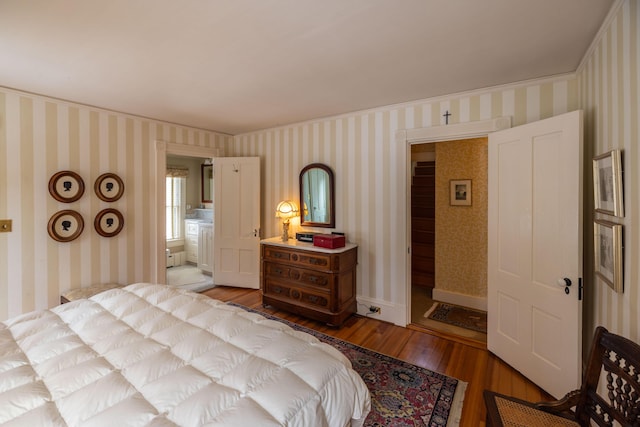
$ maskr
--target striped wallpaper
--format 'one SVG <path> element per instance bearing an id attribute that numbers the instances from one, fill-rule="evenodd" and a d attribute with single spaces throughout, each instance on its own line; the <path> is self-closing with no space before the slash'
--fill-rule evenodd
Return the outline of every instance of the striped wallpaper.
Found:
<path id="1" fill-rule="evenodd" d="M 382 318 L 398 323 L 403 323 L 406 304 L 406 196 L 404 150 L 395 143 L 395 130 L 444 125 L 443 115 L 447 110 L 453 114 L 449 123 L 460 123 L 512 115 L 513 127 L 581 108 L 585 109 L 585 261 L 584 272 L 587 297 L 584 307 L 585 335 L 590 337 L 595 325 L 604 325 L 633 339 L 640 340 L 640 293 L 638 279 L 640 264 L 638 185 L 638 90 L 639 84 L 638 23 L 638 1 L 624 0 L 612 7 L 611 18 L 596 39 L 576 74 L 546 80 L 526 82 L 358 112 L 240 135 L 234 138 L 233 156 L 254 155 L 263 158 L 263 216 L 265 236 L 279 234 L 279 224 L 272 211 L 281 199 L 297 198 L 298 188 L 297 176 L 303 166 L 312 162 L 322 162 L 331 166 L 336 176 L 336 229 L 347 233 L 348 239 L 359 244 L 358 298 L 365 303 L 374 302 L 383 307 Z M 625 293 L 618 295 L 595 281 L 593 273 L 591 156 L 618 147 L 624 149 L 626 216 L 621 222 L 625 224 Z M 385 306 L 393 312 L 385 315 Z"/>
<path id="2" fill-rule="evenodd" d="M 382 307 L 381 318 L 404 325 L 407 300 L 406 253 L 406 167 L 405 148 L 395 143 L 396 130 L 432 126 L 445 124 L 443 115 L 447 110 L 453 114 L 448 121 L 452 124 L 508 116 L 513 116 L 513 125 L 526 123 L 578 109 L 578 85 L 574 75 L 556 78 L 499 87 L 441 98 L 390 106 L 240 135 L 234 138 L 233 156 L 260 156 L 263 160 L 263 234 L 269 237 L 279 234 L 279 224 L 273 213 L 278 201 L 290 198 L 298 199 L 298 173 L 307 163 L 318 162 L 327 164 L 334 170 L 336 185 L 336 230 L 345 232 L 349 240 L 359 244 L 359 257 L 357 289 L 361 301 L 366 304 L 373 303 Z"/>
<path id="3" fill-rule="evenodd" d="M 35 309 L 49 307 L 59 303 L 60 292 L 96 283 L 154 281 L 156 272 L 155 205 L 155 140 L 161 140 L 192 145 L 224 148 L 233 138 L 229 136 L 148 120 L 0 88 L 0 217 L 13 219 L 13 232 L 0 234 L 0 320 Z M 69 208 L 80 213 L 84 220 L 84 230 L 77 240 L 66 243 L 55 242 L 47 233 L 47 223 L 54 212 Z M 85 194 L 75 203 L 59 203 L 48 194 L 48 182 L 52 174 L 62 170 L 70 170 L 80 174 L 85 184 Z M 125 196 L 113 203 L 102 202 L 95 194 L 93 187 L 96 177 L 105 172 L 116 173 L 124 180 Z M 94 230 L 93 223 L 96 213 L 105 208 L 117 208 L 124 216 L 124 229 L 117 237 L 103 238 Z"/>
<path id="4" fill-rule="evenodd" d="M 589 315 L 587 319 L 589 323 L 585 333 L 591 332 L 596 325 L 603 325 L 612 331 L 640 342 L 640 177 L 639 173 L 640 157 L 639 137 L 640 133 L 640 6 L 637 0 L 626 0 L 619 3 L 617 8 L 612 10 L 609 23 L 602 30 L 577 72 L 580 97 L 580 107 L 585 110 L 585 156 L 588 160 L 585 169 L 587 182 L 585 194 L 585 247 L 587 255 L 584 269 L 586 278 L 585 285 L 586 291 L 585 310 Z M 624 225 L 624 293 L 616 293 L 593 275 L 593 216 Z M 593 212 L 593 188 L 590 157 L 607 152 L 613 149 L 621 149 L 623 154 L 625 218 L 618 218 Z"/>
<path id="5" fill-rule="evenodd" d="M 263 237 L 278 235 L 281 229 L 273 211 L 280 200 L 298 197 L 298 172 L 311 161 L 330 164 L 336 176 L 336 227 L 359 245 L 358 288 L 359 300 L 379 302 L 385 319 L 403 324 L 406 307 L 406 220 L 405 149 L 395 142 L 395 130 L 443 125 L 442 113 L 451 111 L 450 123 L 460 123 L 511 115 L 515 126 L 581 108 L 585 109 L 585 284 L 587 291 L 585 310 L 589 334 L 595 324 L 602 324 L 633 339 L 640 340 L 638 305 L 640 301 L 638 285 L 640 245 L 638 240 L 640 221 L 638 162 L 639 66 L 639 8 L 636 0 L 620 0 L 575 74 L 502 86 L 358 112 L 239 135 L 233 137 L 92 108 L 0 88 L 0 218 L 13 218 L 13 233 L 0 234 L 0 318 L 56 304 L 61 291 L 96 282 L 129 282 L 155 279 L 155 255 L 155 139 L 218 148 L 232 156 L 261 156 L 263 176 Z M 590 157 L 616 147 L 624 150 L 626 217 L 617 221 L 625 225 L 625 293 L 616 294 L 600 283 L 594 283 L 590 223 L 592 216 Z M 68 207 L 82 213 L 86 228 L 78 240 L 64 244 L 51 241 L 46 232 L 47 221 L 54 212 Z M 52 173 L 67 169 L 79 172 L 88 188 L 80 201 L 67 205 L 56 202 L 48 195 L 47 182 Z M 103 172 L 115 172 L 125 180 L 126 195 L 114 204 L 103 203 L 92 192 L 93 181 Z M 125 228 L 119 236 L 110 239 L 98 237 L 91 224 L 96 213 L 105 207 L 115 207 L 125 214 Z"/>

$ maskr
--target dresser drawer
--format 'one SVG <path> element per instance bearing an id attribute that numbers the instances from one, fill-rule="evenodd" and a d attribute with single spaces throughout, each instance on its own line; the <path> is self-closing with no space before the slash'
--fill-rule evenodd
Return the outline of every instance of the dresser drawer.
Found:
<path id="1" fill-rule="evenodd" d="M 263 256 L 265 261 L 285 262 L 302 266 L 307 266 L 316 269 L 331 269 L 331 255 L 317 252 L 303 251 L 296 251 L 276 246 L 264 246 Z"/>
<path id="2" fill-rule="evenodd" d="M 299 284 L 307 285 L 315 287 L 326 288 L 330 285 L 332 275 L 327 273 L 299 268 L 281 263 L 264 262 L 264 273 L 267 278 L 273 278 L 279 280 L 284 280 L 293 281 Z"/>
<path id="3" fill-rule="evenodd" d="M 190 221 L 186 220 L 188 221 L 185 221 L 185 234 L 188 235 L 193 235 L 197 236 L 199 231 L 199 226 L 197 222 Z"/>
<path id="4" fill-rule="evenodd" d="M 299 303 L 323 309 L 329 309 L 331 302 L 329 293 L 314 290 L 310 288 L 297 286 L 267 279 L 265 282 L 263 291 L 265 295 L 274 297 L 285 301 L 289 300 L 290 302 Z"/>
<path id="5" fill-rule="evenodd" d="M 357 308 L 356 287 L 357 245 L 347 244 L 345 248 L 335 249 L 317 248 L 311 245 L 297 242 L 283 243 L 278 237 L 261 241 L 261 285 L 263 305 L 278 307 L 284 310 L 324 322 L 331 326 L 340 326 Z"/>

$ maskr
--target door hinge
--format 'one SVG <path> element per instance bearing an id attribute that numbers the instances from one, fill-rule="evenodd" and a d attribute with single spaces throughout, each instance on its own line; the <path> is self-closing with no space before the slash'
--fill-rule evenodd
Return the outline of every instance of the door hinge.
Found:
<path id="1" fill-rule="evenodd" d="M 583 284 L 581 276 L 579 279 L 578 277 L 578 298 L 580 302 L 583 298 Z"/>

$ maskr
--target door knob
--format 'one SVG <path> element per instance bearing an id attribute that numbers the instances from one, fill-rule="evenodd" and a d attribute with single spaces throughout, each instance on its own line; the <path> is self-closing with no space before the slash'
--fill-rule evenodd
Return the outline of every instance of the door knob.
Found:
<path id="1" fill-rule="evenodd" d="M 561 278 L 557 280 L 557 284 L 560 286 L 565 287 L 570 286 L 572 285 L 572 281 L 568 278 Z"/>

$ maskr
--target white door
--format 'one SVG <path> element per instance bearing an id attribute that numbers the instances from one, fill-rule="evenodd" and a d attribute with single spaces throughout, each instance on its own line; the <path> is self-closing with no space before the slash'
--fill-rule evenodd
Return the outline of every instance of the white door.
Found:
<path id="1" fill-rule="evenodd" d="M 488 280 L 488 349 L 557 398 L 578 387 L 581 381 L 582 292 L 580 288 L 582 273 L 582 183 L 583 177 L 582 126 L 582 111 L 576 111 L 551 118 L 498 132 L 489 135 Z M 566 287 L 565 278 L 572 283 Z"/>
<path id="2" fill-rule="evenodd" d="M 214 189 L 213 206 L 214 210 L 213 263 L 213 284 L 259 289 L 260 235 L 260 165 L 258 157 L 235 157 L 233 158 L 214 158 Z"/>
<path id="3" fill-rule="evenodd" d="M 200 224 L 198 227 L 199 231 L 198 236 L 198 249 L 197 264 L 199 269 L 212 273 L 213 271 L 212 265 L 213 263 L 213 226 L 208 224 Z"/>

